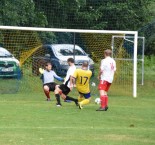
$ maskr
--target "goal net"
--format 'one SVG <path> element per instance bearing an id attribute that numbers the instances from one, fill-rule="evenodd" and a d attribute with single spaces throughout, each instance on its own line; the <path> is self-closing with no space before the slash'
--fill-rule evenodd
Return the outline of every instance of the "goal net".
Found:
<path id="1" fill-rule="evenodd" d="M 123 31 L 89 30 L 67 29 L 43 28 L 0 26 L 0 27 L 0 87 L 1 85 L 0 93 L 32 92 L 42 92 L 42 83 L 40 79 L 40 75 L 38 70 L 41 66 L 43 68 L 46 61 L 50 61 L 53 62 L 53 68 L 58 75 L 65 76 L 67 63 L 66 62 L 68 57 L 72 57 L 75 58 L 75 63 L 77 67 L 81 67 L 81 62 L 88 60 L 90 69 L 93 71 L 93 76 L 91 80 L 91 91 L 94 96 L 98 96 L 98 92 L 97 88 L 98 82 L 97 77 L 99 69 L 101 59 L 103 59 L 103 53 L 105 49 L 113 49 L 113 56 L 116 60 L 117 65 L 117 69 L 114 81 L 109 94 L 118 95 L 127 95 L 136 97 L 137 93 L 137 45 L 138 39 L 137 32 L 133 31 Z M 132 37 L 130 39 L 126 37 Z"/>
<path id="2" fill-rule="evenodd" d="M 134 37 L 130 35 L 119 36 L 115 35 L 113 36 L 112 37 L 112 43 L 111 41 L 112 47 L 112 56 L 116 61 L 118 65 L 117 66 L 117 75 L 115 78 L 115 86 L 117 83 L 117 91 L 121 92 L 123 91 L 119 90 L 123 88 L 126 93 L 130 93 L 131 91 L 135 89 L 131 87 L 133 84 L 133 74 L 134 70 L 133 66 L 134 62 Z M 144 56 L 145 38 L 143 37 L 138 37 L 137 40 L 138 44 L 137 45 L 137 85 L 144 85 Z M 121 41 L 122 39 L 122 43 L 121 47 L 119 46 L 118 45 L 118 41 Z M 116 85 L 115 88 L 116 90 Z M 125 86 L 127 87 L 124 87 Z"/>

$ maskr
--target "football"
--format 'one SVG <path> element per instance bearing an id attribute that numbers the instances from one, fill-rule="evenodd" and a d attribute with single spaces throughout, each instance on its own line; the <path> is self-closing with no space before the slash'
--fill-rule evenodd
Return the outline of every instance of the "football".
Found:
<path id="1" fill-rule="evenodd" d="M 100 98 L 96 98 L 95 101 L 96 104 L 100 104 L 101 101 Z"/>
<path id="2" fill-rule="evenodd" d="M 93 86 L 97 86 L 96 85 L 93 81 L 91 85 Z"/>

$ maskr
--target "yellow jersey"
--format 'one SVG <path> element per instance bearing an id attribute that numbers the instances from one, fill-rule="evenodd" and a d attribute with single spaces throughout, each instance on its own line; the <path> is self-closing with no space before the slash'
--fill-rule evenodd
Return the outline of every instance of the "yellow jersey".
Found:
<path id="1" fill-rule="evenodd" d="M 76 86 L 78 91 L 82 93 L 86 94 L 90 92 L 89 84 L 91 76 L 92 76 L 92 72 L 90 70 L 76 69 L 73 75 L 74 78 L 76 78 Z"/>

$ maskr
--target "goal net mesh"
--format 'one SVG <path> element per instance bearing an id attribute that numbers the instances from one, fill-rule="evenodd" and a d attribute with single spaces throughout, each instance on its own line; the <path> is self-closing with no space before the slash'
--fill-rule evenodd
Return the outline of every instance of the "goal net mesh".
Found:
<path id="1" fill-rule="evenodd" d="M 95 96 L 99 96 L 97 87 L 98 83 L 97 77 L 99 69 L 101 59 L 103 59 L 103 53 L 105 49 L 111 49 L 113 46 L 113 56 L 116 60 L 117 66 L 117 70 L 113 84 L 109 93 L 113 95 L 128 95 L 132 96 L 133 78 L 133 48 L 134 44 L 125 40 L 121 37 L 115 37 L 113 40 L 114 35 L 120 36 L 124 36 L 127 34 L 110 34 L 102 33 L 104 34 L 88 33 L 80 33 L 58 32 L 46 32 L 36 31 L 8 30 L 4 30 L 0 29 L 0 47 L 2 47 L 9 51 L 19 62 L 20 66 L 19 65 L 20 70 L 14 71 L 9 72 L 9 69 L 0 69 L 0 87 L 1 85 L 0 93 L 7 93 L 30 92 L 42 92 L 42 83 L 40 79 L 40 75 L 38 71 L 39 67 L 44 67 L 47 58 L 46 54 L 50 54 L 49 49 L 45 49 L 43 46 L 47 44 L 51 45 L 52 44 L 75 44 L 82 48 L 89 56 L 94 62 L 94 74 L 91 80 L 91 84 L 90 84 L 92 94 Z M 5 60 L 6 62 L 8 58 L 8 63 L 12 63 L 6 55 L 4 60 L 1 56 L 0 66 L 4 66 Z M 91 85 L 94 82 L 96 86 Z M 70 54 L 72 58 L 74 54 Z M 6 68 L 10 68 L 7 65 Z M 14 77 L 15 72 L 17 74 Z M 17 65 L 13 67 L 18 67 Z M 61 82 L 56 82 L 59 84 Z M 75 93 L 76 91 L 71 92 Z M 59 70 L 55 70 L 56 72 Z M 75 59 L 76 62 L 76 56 Z M 9 77 L 6 76 L 9 75 Z"/>

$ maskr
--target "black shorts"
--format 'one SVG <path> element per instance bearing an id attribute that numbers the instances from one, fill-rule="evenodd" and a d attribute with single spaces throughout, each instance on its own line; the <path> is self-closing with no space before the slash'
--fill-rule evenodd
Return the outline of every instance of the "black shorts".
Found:
<path id="1" fill-rule="evenodd" d="M 55 88 L 55 87 L 57 84 L 53 82 L 52 83 L 48 83 L 43 85 L 44 86 L 48 86 L 50 91 L 54 92 Z"/>
<path id="2" fill-rule="evenodd" d="M 70 92 L 70 87 L 69 89 L 66 85 L 62 84 L 58 87 L 61 89 L 62 93 L 66 95 Z"/>

